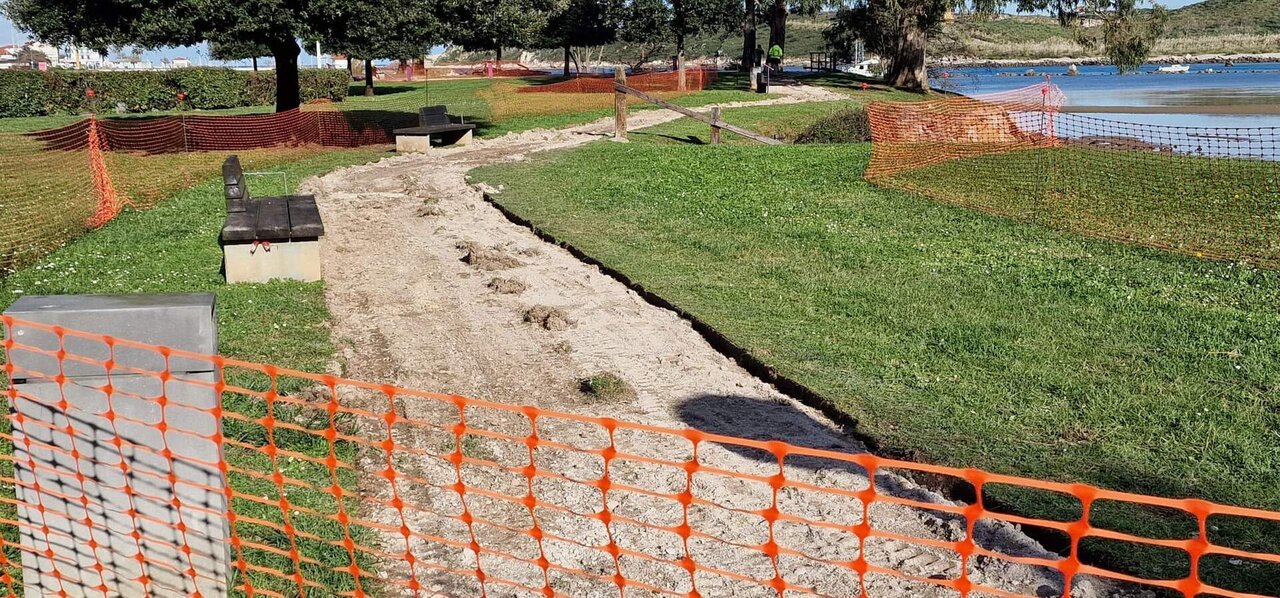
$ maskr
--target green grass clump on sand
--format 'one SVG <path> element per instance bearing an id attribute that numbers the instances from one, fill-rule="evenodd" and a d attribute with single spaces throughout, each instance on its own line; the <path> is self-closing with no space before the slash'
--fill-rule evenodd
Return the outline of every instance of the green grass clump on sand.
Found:
<path id="1" fill-rule="evenodd" d="M 520 163 L 481 168 L 473 177 L 506 188 L 497 201 L 563 241 L 567 241 L 708 323 L 761 360 L 830 399 L 859 422 L 859 430 L 894 452 L 945 464 L 1173 497 L 1198 497 L 1233 504 L 1280 510 L 1280 311 L 1280 272 L 1202 260 L 1084 237 L 969 211 L 911 194 L 878 188 L 862 180 L 870 145 L 707 147 L 642 143 L 597 143 Z M 1186 575 L 1186 562 L 1127 545 L 1090 542 L 1083 548 L 1122 569 L 1173 576 Z M 1111 508 L 1095 514 L 1095 524 L 1158 537 L 1190 537 L 1185 518 Z M 1274 590 L 1280 570 L 1252 561 L 1239 566 L 1206 563 L 1206 578 L 1234 589 Z M 1236 547 L 1278 551 L 1274 529 L 1255 521 L 1215 521 L 1215 540 Z M 992 494 L 1027 513 L 1058 518 L 1079 517 L 1078 505 L 1055 497 L 993 488 Z"/>
<path id="2" fill-rule="evenodd" d="M 334 351 L 329 335 L 323 284 L 278 281 L 262 284 L 225 285 L 220 273 L 221 255 L 218 237 L 226 213 L 221 180 L 212 180 L 183 191 L 143 212 L 127 211 L 102 229 L 80 237 L 28 267 L 0 279 L 0 311 L 22 295 L 191 292 L 208 290 L 217 294 L 219 353 L 242 359 L 267 362 L 305 371 L 325 371 Z M 233 468 L 230 479 L 239 496 L 232 504 L 237 514 L 266 521 L 267 525 L 241 522 L 236 527 L 241 539 L 285 550 L 284 555 L 246 547 L 244 555 L 250 563 L 281 572 L 282 577 L 254 572 L 249 576 L 256 589 L 295 595 L 298 590 L 291 579 L 294 563 L 287 555 L 290 540 L 282 533 L 278 490 L 269 476 L 274 467 L 261 451 L 228 446 L 225 455 Z M 295 515 L 294 524 L 303 532 L 315 534 L 326 541 L 299 539 L 304 576 L 336 594 L 355 587 L 350 575 L 333 569 L 348 565 L 348 553 L 327 540 L 340 540 L 343 534 L 337 521 L 309 515 Z M 281 466 L 287 477 L 304 481 L 308 486 L 287 486 L 289 502 L 328 513 L 336 512 L 336 501 L 327 490 L 334 481 L 326 467 L 307 461 L 281 458 Z M 362 149 L 331 152 L 272 167 L 288 174 L 290 183 L 343 166 L 375 160 L 388 154 L 385 149 Z M 277 429 L 274 442 L 280 448 L 323 459 L 329 446 L 322 436 Z M 223 421 L 226 437 L 255 446 L 266 444 L 262 426 L 229 418 Z M 228 392 L 223 401 L 226 410 L 256 419 L 266 413 L 261 400 Z M 264 376 L 228 368 L 227 383 L 265 392 L 269 387 Z M 278 391 L 292 395 L 308 389 L 304 381 L 281 377 Z M 355 463 L 355 447 L 339 442 L 336 454 L 342 463 Z M 352 468 L 339 469 L 338 482 L 354 490 L 358 481 Z M 373 540 L 371 532 L 354 530 L 357 542 L 368 546 Z M 0 517 L 13 520 L 13 504 L 5 504 Z M 16 528 L 4 528 L 5 541 L 16 541 Z M 0 477 L 12 477 L 12 464 L 6 461 Z M 323 431 L 328 420 L 309 422 Z M 10 551 L 11 564 L 16 562 L 17 552 Z M 0 452 L 12 453 L 12 446 L 5 446 Z M 352 496 L 348 509 L 358 508 Z M 278 418 L 289 410 L 277 408 Z"/>

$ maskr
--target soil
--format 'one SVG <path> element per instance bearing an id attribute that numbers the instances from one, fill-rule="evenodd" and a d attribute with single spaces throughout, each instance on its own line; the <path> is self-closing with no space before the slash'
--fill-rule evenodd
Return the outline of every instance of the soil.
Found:
<path id="1" fill-rule="evenodd" d="M 521 159 L 528 153 L 585 144 L 611 134 L 611 118 L 571 129 L 531 131 L 337 171 L 304 183 L 317 197 L 327 227 L 323 258 L 334 335 L 344 376 L 400 386 L 675 428 L 692 427 L 717 433 L 845 452 L 865 450 L 821 415 L 755 378 L 716 350 L 676 314 L 647 303 L 625 286 L 503 217 L 465 177 L 477 165 Z M 863 548 L 849 529 L 782 521 L 771 528 L 757 512 L 775 501 L 782 512 L 849 527 L 863 519 L 857 499 L 787 487 L 774 494 L 767 483 L 700 472 L 687 485 L 684 472 L 658 464 L 617 459 L 607 469 L 598 455 L 574 451 L 614 445 L 621 451 L 679 461 L 691 459 L 686 439 L 659 433 L 605 435 L 602 428 L 551 417 L 531 420 L 493 409 L 467 408 L 465 425 L 481 434 L 456 437 L 446 431 L 463 416 L 450 403 L 396 400 L 399 416 L 433 424 L 391 431 L 406 454 L 396 454 L 399 474 L 420 482 L 390 488 L 376 473 L 390 461 L 385 456 L 366 455 L 364 518 L 385 524 L 387 553 L 411 549 L 415 559 L 387 558 L 382 573 L 389 582 L 415 579 L 431 593 L 480 595 L 474 571 L 483 567 L 488 596 L 537 596 L 545 584 L 568 596 L 618 596 L 614 575 L 628 579 L 628 595 L 657 595 L 638 583 L 680 593 L 693 589 L 681 558 L 733 575 L 701 569 L 694 579 L 701 596 L 773 596 L 774 567 L 788 581 L 823 595 L 853 596 L 860 592 L 856 573 L 843 565 L 863 551 L 871 564 L 922 578 L 958 576 L 962 564 L 956 553 L 909 539 L 956 541 L 964 535 L 963 521 L 940 512 L 879 502 L 871 507 L 871 527 L 905 539 L 871 538 Z M 1029 596 L 1060 594 L 1063 581 L 1052 571 L 980 556 L 967 564 L 973 581 Z M 703 466 L 762 477 L 779 473 L 777 458 L 737 447 L 703 443 L 692 457 Z M 787 459 L 786 478 L 849 491 L 868 487 L 867 473 L 839 462 Z M 1048 558 L 1052 555 L 1011 525 L 983 519 L 974 532 L 979 544 L 1006 554 Z M 872 573 L 866 579 L 869 594 L 876 596 L 954 596 L 955 592 L 929 584 Z M 614 373 L 635 395 L 623 402 L 591 401 L 580 390 L 581 379 L 602 372 Z M 875 474 L 877 491 L 937 505 L 948 502 L 940 495 L 890 471 Z M 521 293 L 493 292 L 488 267 L 491 257 L 528 288 Z M 679 504 L 668 498 L 688 490 L 696 500 L 684 516 L 697 535 L 686 543 L 669 530 L 683 521 Z M 796 86 L 771 103 L 838 99 L 832 91 Z M 1106 584 L 1078 580 L 1073 596 L 1130 595 Z M 484 430 L 524 439 L 535 427 L 542 442 L 560 442 L 565 449 L 538 448 L 484 434 Z M 679 116 L 656 110 L 631 114 L 630 127 L 652 126 Z M 342 392 L 341 401 L 386 410 L 387 396 Z M 771 537 L 780 547 L 798 551 L 772 562 L 756 548 Z M 533 461 L 546 476 L 532 484 L 498 465 L 519 471 Z M 468 457 L 496 464 L 469 462 L 458 468 L 440 455 L 456 449 Z M 435 198 L 441 215 L 415 216 L 425 197 Z M 602 478 L 648 492 L 597 489 Z M 602 497 L 619 522 L 601 523 Z M 373 421 L 363 432 L 378 439 L 389 435 Z M 612 540 L 625 554 L 616 560 L 602 549 Z M 524 534 L 535 519 L 543 532 L 541 541 Z M 408 540 L 396 531 L 404 525 L 420 534 Z M 520 502 L 529 492 L 537 496 L 536 509 Z M 465 481 L 468 491 L 462 496 L 451 485 Z M 541 326 L 522 321 L 532 311 Z M 463 512 L 477 523 L 460 523 Z"/>
<path id="2" fill-rule="evenodd" d="M 487 286 L 496 293 L 507 294 L 519 294 L 524 292 L 529 287 L 524 283 L 515 279 L 495 277 L 488 282 Z"/>

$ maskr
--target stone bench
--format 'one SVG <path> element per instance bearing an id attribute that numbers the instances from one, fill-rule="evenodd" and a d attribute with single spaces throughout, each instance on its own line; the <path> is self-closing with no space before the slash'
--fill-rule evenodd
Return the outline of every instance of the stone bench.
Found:
<path id="1" fill-rule="evenodd" d="M 223 165 L 224 194 L 226 199 L 227 218 L 221 234 L 226 279 L 228 283 L 251 282 L 264 282 L 274 279 L 316 281 L 321 279 L 320 239 L 325 233 L 314 195 L 294 195 L 253 199 L 245 181 L 245 175 L 237 156 L 229 156 Z"/>
<path id="2" fill-rule="evenodd" d="M 424 152 L 430 149 L 432 136 L 440 140 L 440 145 L 468 145 L 472 139 L 476 124 L 453 122 L 453 117 L 446 112 L 446 107 L 442 105 L 422 107 L 419 114 L 419 127 L 394 129 L 397 152 Z"/>

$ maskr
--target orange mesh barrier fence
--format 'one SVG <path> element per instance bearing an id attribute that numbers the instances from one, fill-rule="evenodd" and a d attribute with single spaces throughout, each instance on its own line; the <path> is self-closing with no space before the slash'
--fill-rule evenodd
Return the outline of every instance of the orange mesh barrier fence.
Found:
<path id="1" fill-rule="evenodd" d="M 1216 259 L 1247 262 L 1272 268 L 1280 266 L 1280 221 L 1273 216 L 1280 207 L 1280 127 L 1230 128 L 1188 127 L 1121 122 L 1061 111 L 1066 99 L 1056 86 L 1047 83 L 1000 94 L 948 98 L 916 103 L 873 103 L 867 108 L 872 127 L 872 157 L 864 176 L 880 185 L 912 191 L 947 202 L 1083 234 Z"/>
<path id="2" fill-rule="evenodd" d="M 1074 596 L 1140 596 L 1145 589 L 1183 596 L 1261 596 L 1232 588 L 1244 567 L 1280 567 L 1280 554 L 1233 545 L 1216 531 L 1228 520 L 1266 527 L 1280 523 L 1280 513 L 1190 500 L 1164 498 L 805 447 L 418 391 L 159 347 L 5 318 L 9 416 L 2 438 L 12 447 L 2 453 L 0 591 L 14 596 L 25 583 L 39 582 L 42 595 L 83 595 L 126 582 L 153 589 L 163 582 L 195 588 L 199 560 L 212 550 L 191 517 L 227 522 L 231 584 L 246 596 L 476 595 L 481 596 Z M 1175 577 L 1150 579 L 1101 567 L 1081 557 L 1081 546 L 1092 539 L 1165 551 L 1185 568 Z M 1099 526 L 1090 513 L 1109 507 L 1162 510 L 1192 522 L 1190 532 L 1179 537 L 1147 538 Z M 998 485 L 1072 500 L 1079 507 L 1073 516 L 1057 520 L 1010 515 L 983 502 L 983 490 Z M 183 474 L 178 469 L 216 471 L 230 483 L 191 484 L 224 497 L 228 513 L 183 502 L 183 493 L 156 495 L 156 484 Z M 924 475 L 966 483 L 978 498 L 968 502 L 945 500 L 908 479 Z M 180 385 L 210 389 L 223 399 L 220 407 L 197 414 L 177 398 Z M 1022 535 L 1022 528 L 1048 529 L 1068 539 L 1062 554 L 1050 553 Z M 222 427 L 203 432 L 182 430 L 177 422 L 194 415 L 219 418 Z M 95 502 L 95 494 L 107 490 L 130 498 L 123 514 Z M 121 543 L 106 543 L 112 521 L 123 517 L 137 524 Z M 151 449 L 129 435 L 143 429 L 163 434 L 163 446 Z M 167 569 L 140 556 L 163 548 L 179 560 Z M 58 557 L 68 550 L 87 550 L 101 566 Z M 172 458 L 192 446 L 207 446 L 208 459 Z M 167 504 L 177 518 L 141 526 Z M 70 538 L 62 529 L 100 530 L 104 534 Z M 20 568 L 44 561 L 39 577 Z M 154 407 L 124 412 L 125 401 Z"/>
<path id="3" fill-rule="evenodd" d="M 8 166 L 0 175 L 0 277 L 83 233 L 105 225 L 125 206 L 145 209 L 171 194 L 218 175 L 220 165 L 229 152 L 236 152 L 249 169 L 260 169 L 333 149 L 392 143 L 394 128 L 416 125 L 417 114 L 407 111 L 339 110 L 332 105 L 324 104 L 282 113 L 235 116 L 169 116 L 149 118 L 86 119 L 59 128 L 29 133 L 0 133 L 0 155 Z"/>
<path id="4" fill-rule="evenodd" d="M 512 77 L 543 76 L 548 75 L 548 71 L 533 69 L 516 61 L 487 61 L 471 66 L 471 73 L 474 75 L 487 76 L 491 74 L 495 77 Z"/>
<path id="5" fill-rule="evenodd" d="M 526 86 L 519 89 L 519 93 L 614 93 L 613 76 L 581 75 L 572 79 L 551 84 Z M 674 71 L 641 74 L 627 77 L 628 86 L 643 91 L 681 91 L 679 84 L 679 73 Z M 685 91 L 703 91 L 716 79 L 716 71 L 712 69 L 687 69 L 685 73 Z"/>

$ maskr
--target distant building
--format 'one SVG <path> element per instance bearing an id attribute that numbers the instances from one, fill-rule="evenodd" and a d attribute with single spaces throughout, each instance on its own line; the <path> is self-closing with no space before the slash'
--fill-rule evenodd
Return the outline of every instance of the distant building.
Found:
<path id="1" fill-rule="evenodd" d="M 338 69 L 349 70 L 349 59 L 346 55 L 331 55 L 332 67 Z"/>
<path id="2" fill-rule="evenodd" d="M 188 68 L 193 66 L 192 62 L 188 59 L 184 57 L 177 57 L 172 60 L 171 64 L 172 68 Z"/>

